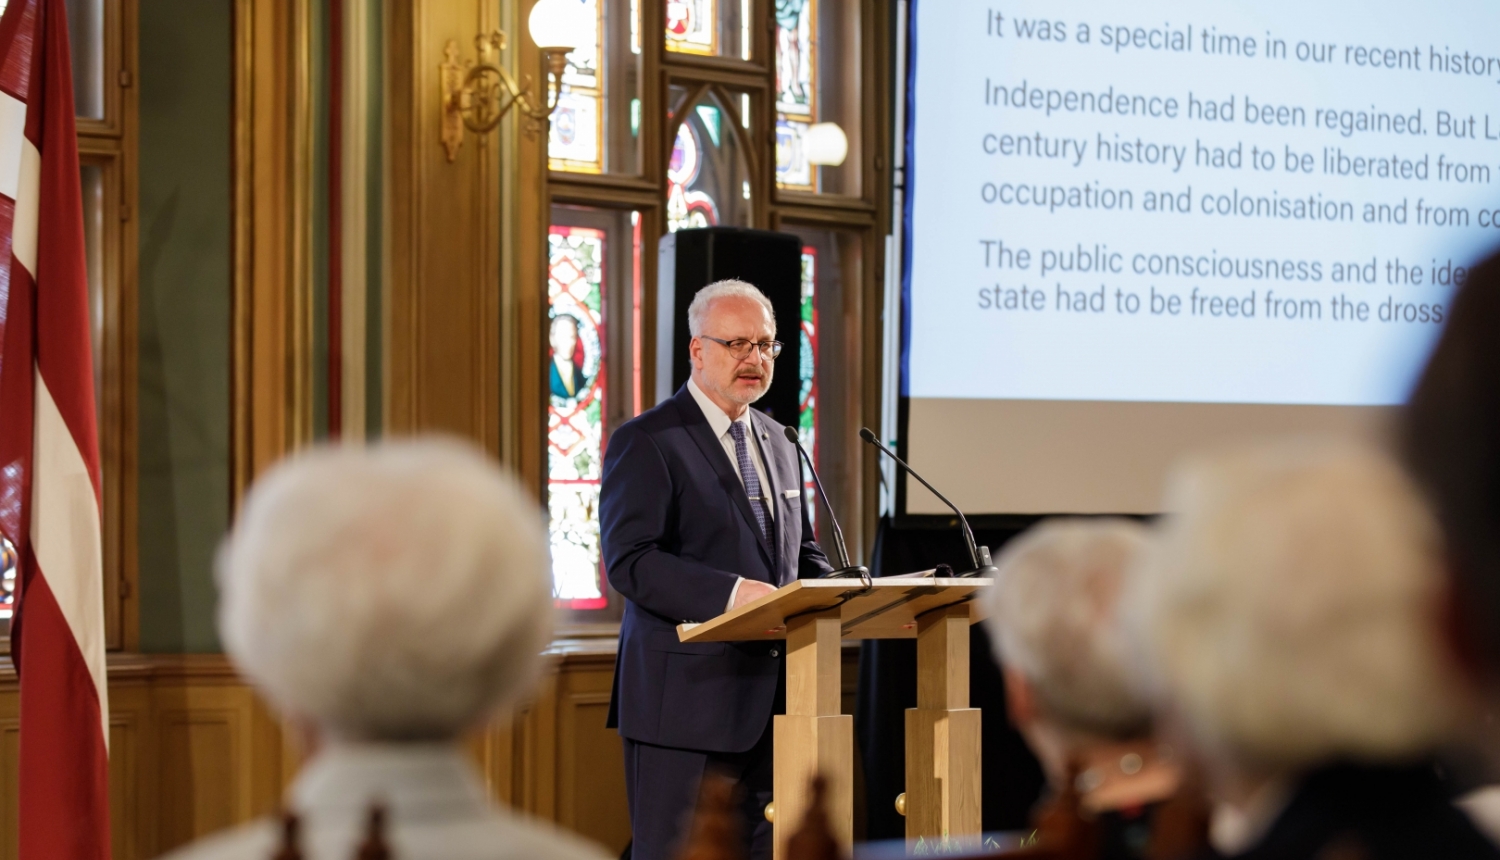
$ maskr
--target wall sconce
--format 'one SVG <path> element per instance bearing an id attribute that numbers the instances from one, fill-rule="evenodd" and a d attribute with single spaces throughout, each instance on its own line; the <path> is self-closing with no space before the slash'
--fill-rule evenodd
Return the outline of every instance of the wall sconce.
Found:
<path id="1" fill-rule="evenodd" d="M 463 140 L 465 128 L 482 135 L 492 131 L 514 106 L 527 117 L 527 132 L 534 135 L 542 129 L 559 102 L 567 54 L 577 46 L 588 42 L 595 26 L 581 0 L 541 0 L 532 9 L 528 21 L 529 34 L 545 56 L 547 75 L 543 104 L 537 104 L 529 75 L 523 75 L 520 84 L 491 57 L 506 48 L 506 35 L 499 30 L 474 38 L 479 61 L 460 61 L 457 40 L 450 40 L 445 47 L 445 60 L 440 66 L 440 84 L 442 88 L 442 140 L 449 163 L 455 161 Z"/>

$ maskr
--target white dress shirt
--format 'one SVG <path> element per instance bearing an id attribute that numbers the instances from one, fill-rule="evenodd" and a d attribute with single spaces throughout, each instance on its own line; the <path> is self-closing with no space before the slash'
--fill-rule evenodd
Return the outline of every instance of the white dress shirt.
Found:
<path id="1" fill-rule="evenodd" d="M 736 443 L 729 430 L 733 422 L 744 425 L 751 460 L 763 492 L 767 497 L 764 501 L 764 508 L 770 521 L 774 522 L 776 500 L 770 496 L 773 492 L 761 454 L 760 442 L 750 418 L 748 409 L 737 419 L 732 419 L 698 387 L 691 377 L 687 384 L 688 390 L 700 407 L 714 434 L 723 447 L 736 475 L 740 478 L 743 487 L 744 479 L 739 470 Z M 726 612 L 732 607 L 739 588 L 745 579 L 739 576 L 726 605 Z"/>
<path id="2" fill-rule="evenodd" d="M 286 804 L 300 816 L 302 855 L 310 860 L 348 860 L 361 842 L 370 802 L 379 801 L 387 809 L 387 840 L 397 860 L 612 860 L 603 848 L 541 821 L 530 819 L 489 801 L 474 766 L 457 745 L 438 743 L 332 744 L 308 762 L 287 792 Z M 168 855 L 164 860 L 266 860 L 274 855 L 280 840 L 280 824 L 274 819 L 264 818 L 199 840 Z"/>

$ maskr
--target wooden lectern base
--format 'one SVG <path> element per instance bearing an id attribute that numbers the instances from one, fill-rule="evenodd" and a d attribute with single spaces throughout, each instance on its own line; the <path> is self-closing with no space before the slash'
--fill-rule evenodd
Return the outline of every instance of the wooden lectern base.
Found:
<path id="1" fill-rule="evenodd" d="M 968 665 L 971 604 L 965 603 L 934 610 L 918 618 L 918 708 L 906 710 L 906 827 L 908 839 L 978 837 L 982 831 L 981 776 L 981 710 L 969 708 Z"/>
<path id="2" fill-rule="evenodd" d="M 853 838 L 853 717 L 840 714 L 840 648 L 842 639 L 914 638 L 918 640 L 918 707 L 907 712 L 907 831 L 909 839 L 976 836 L 980 835 L 980 711 L 968 707 L 969 626 L 978 618 L 970 599 L 991 580 L 917 577 L 887 577 L 866 585 L 848 580 L 800 580 L 709 622 L 678 626 L 682 642 L 786 639 L 787 677 L 786 715 L 774 717 L 774 858 L 785 859 L 787 838 L 798 829 L 811 800 L 811 778 L 820 772 L 827 780 L 825 804 L 830 831 L 848 856 Z"/>
<path id="3" fill-rule="evenodd" d="M 840 714 L 841 685 L 840 672 L 841 622 L 838 610 L 797 617 L 786 623 L 787 671 L 786 715 L 774 716 L 774 857 L 778 860 L 785 856 L 786 840 L 799 826 L 811 802 L 811 778 L 821 773 L 827 781 L 825 806 L 833 836 L 846 850 L 853 842 L 853 717 Z"/>

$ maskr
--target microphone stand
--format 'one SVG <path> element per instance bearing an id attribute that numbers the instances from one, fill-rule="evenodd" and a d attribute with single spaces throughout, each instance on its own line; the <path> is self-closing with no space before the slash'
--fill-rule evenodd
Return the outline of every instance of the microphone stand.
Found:
<path id="1" fill-rule="evenodd" d="M 960 509 L 917 473 L 893 451 L 879 441 L 872 431 L 862 427 L 859 432 L 861 439 L 870 444 L 889 457 L 908 474 L 915 478 L 955 513 L 959 521 L 972 567 L 965 571 L 953 574 L 958 578 L 981 577 L 991 577 L 999 571 L 992 564 L 989 547 L 977 545 L 968 521 Z"/>
<path id="2" fill-rule="evenodd" d="M 796 448 L 811 473 L 817 492 L 822 499 L 827 510 L 834 541 L 834 547 L 840 568 L 825 575 L 821 578 L 859 578 L 867 588 L 870 583 L 870 575 L 867 567 L 852 565 L 848 554 L 844 537 L 831 504 L 809 455 L 801 445 L 796 432 L 792 427 L 785 427 L 785 436 Z"/>

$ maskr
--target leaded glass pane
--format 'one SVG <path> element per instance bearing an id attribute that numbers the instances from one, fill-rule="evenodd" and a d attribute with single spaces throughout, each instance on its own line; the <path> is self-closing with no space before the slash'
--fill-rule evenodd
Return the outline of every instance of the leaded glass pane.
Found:
<path id="1" fill-rule="evenodd" d="M 860 99 L 861 79 L 858 52 L 859 4 L 822 0 L 774 0 L 776 178 L 779 187 L 799 191 L 858 195 L 861 142 Z M 815 124 L 835 124 L 847 139 L 847 151 L 841 163 L 832 164 L 825 144 L 822 155 L 816 155 L 808 131 Z"/>
<path id="2" fill-rule="evenodd" d="M 548 500 L 555 599 L 574 609 L 603 608 L 606 602 L 601 561 L 598 513 L 604 444 L 605 357 L 604 322 L 605 232 L 601 229 L 554 225 L 549 236 L 548 465 Z"/>
<path id="3" fill-rule="evenodd" d="M 103 119 L 105 82 L 104 57 L 104 0 L 65 0 L 68 22 L 68 31 L 74 91 L 75 113 L 80 118 Z M 6 4 L 0 2 L 0 12 Z"/>
<path id="4" fill-rule="evenodd" d="M 747 60 L 751 58 L 751 0 L 665 0 L 666 27 L 665 34 L 666 46 L 669 51 L 698 55 L 732 57 Z"/>
<path id="5" fill-rule="evenodd" d="M 640 50 L 638 25 L 638 0 L 579 0 L 595 25 L 587 41 L 569 52 L 549 135 L 549 166 L 554 171 L 633 174 L 639 172 L 640 96 Z M 627 14 L 608 14 L 619 8 Z"/>
<path id="6" fill-rule="evenodd" d="M 669 231 L 712 226 L 749 226 L 751 217 L 751 193 L 750 172 L 744 156 L 737 117 L 727 110 L 717 97 L 710 93 L 685 112 L 683 121 L 678 128 L 668 164 L 667 226 Z"/>
<path id="7" fill-rule="evenodd" d="M 775 0 L 776 34 L 777 127 L 776 132 L 777 178 L 782 187 L 813 189 L 815 184 L 814 168 L 807 160 L 804 144 L 807 129 L 817 118 L 815 101 L 817 86 L 815 54 L 816 22 L 816 0 Z"/>
<path id="8" fill-rule="evenodd" d="M 801 443 L 816 464 L 818 460 L 817 433 L 818 404 L 817 363 L 819 340 L 816 296 L 817 248 L 805 245 L 802 250 L 800 335 L 801 343 L 799 377 L 801 383 L 798 433 Z M 817 505 L 816 487 L 810 474 L 804 474 L 804 493 L 809 514 L 815 520 Z"/>

